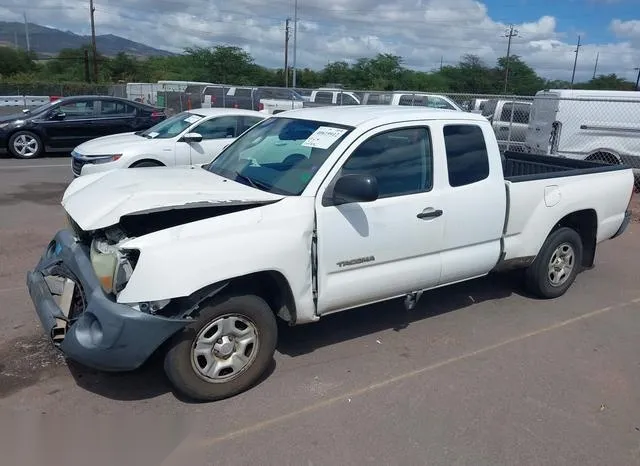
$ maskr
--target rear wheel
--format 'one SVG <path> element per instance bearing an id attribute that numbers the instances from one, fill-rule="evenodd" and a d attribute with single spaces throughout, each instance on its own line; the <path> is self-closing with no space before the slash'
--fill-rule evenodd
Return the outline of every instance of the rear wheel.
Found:
<path id="1" fill-rule="evenodd" d="M 26 159 L 38 158 L 43 152 L 43 145 L 39 136 L 29 131 L 18 131 L 11 136 L 9 140 L 9 150 L 14 157 Z"/>
<path id="2" fill-rule="evenodd" d="M 534 262 L 525 272 L 525 282 L 528 290 L 538 297 L 547 299 L 559 297 L 567 291 L 574 281 L 581 268 L 583 252 L 583 245 L 580 235 L 571 228 L 563 227 L 551 233 L 546 240 Z"/>
<path id="3" fill-rule="evenodd" d="M 178 391 L 195 400 L 213 401 L 233 396 L 250 388 L 267 370 L 273 358 L 277 340 L 277 326 L 274 313 L 263 299 L 254 295 L 236 295 L 216 299 L 201 312 L 197 320 L 175 336 L 166 355 L 164 365 L 167 376 Z"/>

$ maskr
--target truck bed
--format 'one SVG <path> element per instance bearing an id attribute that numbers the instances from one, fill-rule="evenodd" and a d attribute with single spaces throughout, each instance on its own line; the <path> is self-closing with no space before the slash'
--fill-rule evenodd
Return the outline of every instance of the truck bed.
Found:
<path id="1" fill-rule="evenodd" d="M 597 162 L 588 161 L 542 155 L 535 155 L 518 152 L 506 151 L 502 158 L 503 171 L 505 180 L 516 183 L 520 182 L 552 178 L 583 175 L 587 174 L 623 170 L 630 168 L 623 165 L 614 165 Z"/>

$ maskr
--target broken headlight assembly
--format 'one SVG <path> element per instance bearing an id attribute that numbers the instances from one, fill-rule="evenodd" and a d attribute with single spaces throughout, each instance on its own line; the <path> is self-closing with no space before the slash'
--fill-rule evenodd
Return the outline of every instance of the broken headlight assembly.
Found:
<path id="1" fill-rule="evenodd" d="M 107 293 L 116 295 L 124 289 L 130 278 L 136 265 L 139 255 L 139 251 L 135 250 L 124 250 L 119 248 L 117 244 L 111 244 L 107 239 L 95 237 L 90 246 L 90 259 L 95 273 L 99 280 L 103 290 Z"/>

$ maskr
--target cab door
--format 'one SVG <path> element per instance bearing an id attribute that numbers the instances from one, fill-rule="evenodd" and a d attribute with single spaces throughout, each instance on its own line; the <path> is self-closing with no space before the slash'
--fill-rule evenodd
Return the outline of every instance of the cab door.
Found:
<path id="1" fill-rule="evenodd" d="M 389 125 L 371 131 L 361 137 L 343 157 L 321 186 L 316 199 L 317 237 L 318 314 L 324 314 L 437 286 L 440 282 L 441 270 L 441 252 L 445 211 L 442 210 L 441 187 L 435 174 L 442 170 L 441 161 L 434 157 L 431 130 L 428 123 L 411 122 Z M 368 174 L 376 177 L 379 189 L 379 198 L 372 202 L 355 202 L 336 206 L 330 202 L 333 186 L 339 177 L 347 174 Z"/>

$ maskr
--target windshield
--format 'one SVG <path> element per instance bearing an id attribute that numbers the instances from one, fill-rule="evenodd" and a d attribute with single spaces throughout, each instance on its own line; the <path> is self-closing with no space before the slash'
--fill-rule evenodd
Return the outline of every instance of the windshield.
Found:
<path id="1" fill-rule="evenodd" d="M 138 134 L 146 138 L 155 139 L 172 138 L 178 135 L 198 121 L 203 118 L 203 116 L 188 112 L 183 112 L 173 116 Z"/>
<path id="2" fill-rule="evenodd" d="M 61 101 L 53 101 L 37 107 L 30 109 L 28 109 L 28 112 L 24 112 L 34 115 L 44 112 L 48 110 Z"/>
<path id="3" fill-rule="evenodd" d="M 300 195 L 316 172 L 339 143 L 350 133 L 353 128 L 339 125 L 315 121 L 285 118 L 270 118 L 254 126 L 223 151 L 221 155 L 204 168 L 211 172 L 264 191 L 287 195 Z"/>

